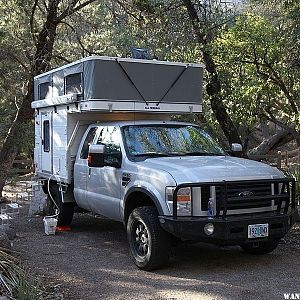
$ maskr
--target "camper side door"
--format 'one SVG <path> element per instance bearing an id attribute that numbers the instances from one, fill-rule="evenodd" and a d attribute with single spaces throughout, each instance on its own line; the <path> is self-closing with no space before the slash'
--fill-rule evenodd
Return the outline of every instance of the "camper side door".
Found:
<path id="1" fill-rule="evenodd" d="M 41 147 L 40 151 L 41 155 L 41 168 L 40 168 L 43 173 L 47 173 L 52 174 L 52 112 L 50 111 L 48 112 L 41 112 L 41 123 L 42 127 L 41 134 Z"/>

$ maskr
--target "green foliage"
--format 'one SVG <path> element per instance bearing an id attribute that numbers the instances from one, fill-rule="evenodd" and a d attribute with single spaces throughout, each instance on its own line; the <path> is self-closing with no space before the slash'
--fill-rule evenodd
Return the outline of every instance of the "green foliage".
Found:
<path id="1" fill-rule="evenodd" d="M 245 139 L 259 121 L 272 114 L 286 125 L 300 124 L 300 115 L 292 112 L 287 93 L 272 79 L 276 73 L 284 84 L 290 96 L 299 104 L 298 98 L 300 87 L 299 79 L 300 51 L 300 6 L 297 0 L 275 0 L 251 1 L 252 5 L 241 14 L 241 9 L 216 0 L 208 1 L 194 0 L 194 4 L 199 18 L 200 33 L 204 35 L 207 41 L 205 49 L 212 52 L 222 84 L 221 96 L 224 100 L 231 117 Z M 89 55 L 130 56 L 130 47 L 135 46 L 148 48 L 155 57 L 162 60 L 194 62 L 202 63 L 202 45 L 197 42 L 197 35 L 192 26 L 182 0 L 151 0 L 117 1 L 105 0 L 92 3 L 64 20 L 58 27 L 50 69 Z M 31 75 L 31 64 L 35 53 L 38 34 L 42 28 L 47 10 L 47 2 L 37 1 L 38 6 L 34 6 L 35 1 L 0 0 L 0 147 L 15 116 L 17 109 L 22 103 L 26 82 Z M 221 131 L 211 111 L 209 97 L 204 93 L 204 117 L 189 116 L 188 120 L 196 122 L 206 122 L 205 126 L 220 133 Z M 33 133 L 31 123 L 23 127 L 24 137 L 19 143 L 22 147 L 21 152 L 29 154 L 33 146 Z M 71 1 L 60 1 L 59 11 L 64 10 Z"/>
<path id="2" fill-rule="evenodd" d="M 27 23 L 28 17 L 26 10 L 31 4 L 29 3 L 26 5 L 18 3 L 17 1 L 10 0 L 8 1 L 0 1 L 0 78 L 0 147 L 3 142 L 7 134 L 9 128 L 14 120 L 17 110 L 22 104 L 22 98 L 24 91 L 24 86 L 26 81 L 29 77 L 29 72 L 30 58 L 32 55 L 32 45 Z M 24 143 L 24 140 L 19 142 Z"/>
<path id="3" fill-rule="evenodd" d="M 47 299 L 47 294 L 41 286 L 40 282 L 26 270 L 20 265 L 20 261 L 18 259 L 2 250 L 0 250 L 0 294 L 8 296 L 10 299 L 29 300 Z"/>
<path id="4" fill-rule="evenodd" d="M 226 30 L 221 32 L 213 45 L 214 52 L 214 56 L 221 74 L 223 83 L 222 92 L 229 111 L 236 124 L 240 127 L 245 127 L 252 128 L 260 121 L 267 117 L 276 119 L 285 124 L 293 126 L 297 125 L 299 130 L 299 114 L 295 113 L 291 105 L 291 100 L 299 104 L 298 97 L 299 91 L 299 68 L 294 67 L 292 61 L 291 48 L 297 48 L 297 45 L 292 45 L 290 41 L 290 30 L 296 24 L 289 24 L 287 15 L 284 15 L 284 20 L 278 17 L 277 19 L 267 17 L 270 15 L 263 15 L 252 12 L 250 13 L 245 13 L 237 18 L 235 24 Z"/>
<path id="5" fill-rule="evenodd" d="M 117 3 L 112 1 L 105 1 L 93 4 L 88 7 L 82 12 L 73 16 L 65 23 L 61 25 L 59 33 L 63 37 L 57 41 L 57 49 L 61 49 L 60 54 L 64 54 L 65 57 L 70 57 L 69 52 L 72 59 L 77 55 L 86 56 L 91 54 L 130 57 L 130 47 L 144 47 L 150 50 L 154 56 L 162 60 L 166 60 L 196 62 L 201 60 L 200 51 L 199 47 L 192 42 L 192 34 L 186 34 L 190 32 L 190 27 L 185 18 L 185 13 L 180 6 L 175 8 L 176 1 L 142 1 L 136 1 L 131 5 L 125 1 L 121 1 Z M 79 22 L 83 25 L 78 27 Z"/>

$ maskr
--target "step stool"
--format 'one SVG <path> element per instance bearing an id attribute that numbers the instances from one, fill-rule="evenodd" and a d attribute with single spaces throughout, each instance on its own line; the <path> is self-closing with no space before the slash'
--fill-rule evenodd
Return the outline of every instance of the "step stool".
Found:
<path id="1" fill-rule="evenodd" d="M 9 223 L 12 218 L 12 217 L 5 213 L 1 213 L 0 215 L 1 225 L 9 225 Z"/>
<path id="2" fill-rule="evenodd" d="M 22 206 L 17 203 L 12 203 L 14 202 L 6 204 L 5 208 L 1 208 L 1 214 L 5 214 L 12 217 L 12 218 L 19 214 L 20 210 L 20 209 Z"/>
<path id="3" fill-rule="evenodd" d="M 21 202 L 23 205 L 25 201 L 30 201 L 31 197 L 31 196 L 29 192 L 20 192 L 22 193 L 17 193 L 16 196 L 16 202 L 19 203 Z"/>

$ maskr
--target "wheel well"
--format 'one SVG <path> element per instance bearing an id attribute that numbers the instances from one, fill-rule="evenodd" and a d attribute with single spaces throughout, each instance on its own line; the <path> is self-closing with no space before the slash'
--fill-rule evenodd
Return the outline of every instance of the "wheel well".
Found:
<path id="1" fill-rule="evenodd" d="M 47 195 L 48 195 L 48 191 L 47 182 L 43 184 L 42 187 L 43 192 Z"/>
<path id="2" fill-rule="evenodd" d="M 156 207 L 155 203 L 154 202 L 149 195 L 146 194 L 140 191 L 137 191 L 132 193 L 127 197 L 124 212 L 124 219 L 125 223 L 127 223 L 129 216 L 134 209 L 138 207 L 145 206 L 152 206 Z"/>
<path id="3" fill-rule="evenodd" d="M 49 194 L 48 191 L 48 180 L 45 180 L 42 186 L 42 188 L 43 192 L 47 195 Z M 54 188 L 55 186 L 56 184 L 57 186 L 57 182 L 53 180 L 50 180 L 50 182 L 49 186 L 50 190 Z"/>

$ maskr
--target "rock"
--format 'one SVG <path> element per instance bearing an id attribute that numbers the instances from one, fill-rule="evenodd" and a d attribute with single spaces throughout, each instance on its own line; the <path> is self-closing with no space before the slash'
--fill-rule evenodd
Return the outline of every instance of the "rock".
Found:
<path id="1" fill-rule="evenodd" d="M 12 228 L 8 225 L 0 225 L 0 234 L 1 232 L 6 234 L 10 240 L 14 239 L 16 237 L 16 233 L 15 229 Z"/>
<path id="2" fill-rule="evenodd" d="M 10 201 L 5 197 L 0 197 L 0 203 L 7 203 Z"/>
<path id="3" fill-rule="evenodd" d="M 42 215 L 44 211 L 46 204 L 47 199 L 47 195 L 45 195 L 42 189 L 38 189 L 40 190 L 36 190 L 32 198 L 29 209 L 29 216 L 37 215 L 41 214 Z"/>
<path id="4" fill-rule="evenodd" d="M 0 232 L 0 247 L 7 250 L 7 252 L 10 252 L 11 248 L 11 243 L 6 233 L 2 232 Z"/>

